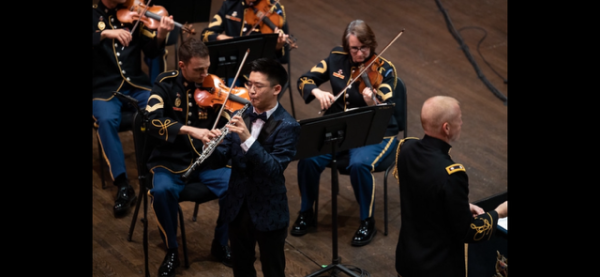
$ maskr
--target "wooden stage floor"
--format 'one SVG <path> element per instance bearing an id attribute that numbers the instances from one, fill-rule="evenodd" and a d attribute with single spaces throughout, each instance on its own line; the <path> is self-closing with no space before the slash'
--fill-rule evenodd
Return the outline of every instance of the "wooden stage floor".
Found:
<path id="1" fill-rule="evenodd" d="M 429 97 L 442 94 L 456 97 L 461 103 L 464 123 L 461 138 L 453 144 L 452 155 L 455 161 L 465 165 L 470 181 L 470 200 L 475 201 L 507 190 L 507 106 L 484 83 L 452 34 L 437 1 L 357 1 L 282 0 L 292 34 L 296 37 L 299 48 L 291 51 L 292 96 L 287 90 L 280 103 L 291 113 L 292 99 L 297 120 L 317 117 L 319 108 L 316 102 L 305 104 L 294 85 L 299 76 L 328 55 L 329 50 L 340 43 L 344 27 L 353 19 L 364 19 L 373 29 L 379 42 L 378 53 L 404 28 L 404 33 L 382 56 L 394 63 L 399 76 L 406 82 L 408 97 L 408 136 L 423 137 L 419 119 L 421 104 Z M 106 190 L 101 188 L 100 173 L 110 180 L 108 172 L 100 172 L 96 138 L 93 134 L 92 144 L 93 150 L 92 173 L 93 188 L 92 199 L 92 276 L 144 276 L 143 236 L 140 212 L 131 243 L 127 239 L 133 212 L 124 218 L 114 219 L 112 212 L 116 189 L 109 180 Z M 348 176 L 339 176 L 340 190 L 338 197 L 338 252 L 344 265 L 365 270 L 372 276 L 396 276 L 394 265 L 395 251 L 400 225 L 399 191 L 397 181 L 389 175 L 389 235 L 383 235 L 383 173 L 376 173 L 377 202 L 374 214 L 378 232 L 372 243 L 363 247 L 352 247 L 349 242 L 359 223 L 358 210 Z M 507 2 L 500 0 L 477 1 L 457 0 L 440 1 L 454 26 L 464 41 L 483 75 L 502 95 L 507 97 L 507 28 Z M 305 276 L 332 262 L 331 175 L 327 169 L 321 176 L 318 229 L 302 237 L 288 236 L 286 246 L 286 276 Z M 233 276 L 231 269 L 214 260 L 209 254 L 218 208 L 217 200 L 201 205 L 197 222 L 192 222 L 193 203 L 183 203 L 190 267 L 178 269 L 177 276 Z M 159 235 L 153 210 L 148 208 L 149 234 L 149 276 L 155 276 L 165 254 L 164 246 Z M 300 207 L 300 197 L 297 182 L 297 162 L 291 162 L 285 173 L 292 224 Z M 139 187 L 131 133 L 122 133 L 128 176 L 137 194 Z M 222 1 L 212 1 L 211 16 L 218 10 Z M 194 23 L 195 30 L 202 30 L 208 23 Z M 256 261 L 260 276 L 260 262 Z"/>

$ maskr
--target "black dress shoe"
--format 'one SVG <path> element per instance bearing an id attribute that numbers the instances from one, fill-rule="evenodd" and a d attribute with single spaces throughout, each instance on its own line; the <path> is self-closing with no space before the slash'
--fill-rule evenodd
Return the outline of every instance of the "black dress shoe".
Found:
<path id="1" fill-rule="evenodd" d="M 313 216 L 314 215 L 312 210 L 308 210 L 310 211 L 303 212 L 299 212 L 299 215 L 295 222 L 290 231 L 291 234 L 295 236 L 302 236 L 308 233 L 308 227 L 312 227 L 315 226 L 315 220 Z"/>
<path id="2" fill-rule="evenodd" d="M 137 197 L 134 190 L 130 185 L 126 185 L 119 188 L 115 202 L 114 209 L 114 215 L 117 217 L 125 215 L 128 211 L 131 206 L 133 206 Z"/>
<path id="3" fill-rule="evenodd" d="M 223 246 L 215 240 L 213 240 L 211 248 L 211 254 L 215 257 L 226 266 L 231 267 L 232 267 L 232 263 L 231 252 L 229 245 Z"/>
<path id="4" fill-rule="evenodd" d="M 178 266 L 179 268 L 180 262 L 178 256 L 178 252 L 177 248 L 175 249 L 169 249 L 158 271 L 158 276 L 165 277 L 171 277 L 175 276 L 175 271 Z"/>
<path id="5" fill-rule="evenodd" d="M 377 231 L 375 228 L 375 222 L 373 217 L 370 217 L 365 220 L 361 221 L 360 227 L 359 228 L 356 232 L 353 238 L 352 242 L 352 246 L 363 246 L 371 242 Z"/>

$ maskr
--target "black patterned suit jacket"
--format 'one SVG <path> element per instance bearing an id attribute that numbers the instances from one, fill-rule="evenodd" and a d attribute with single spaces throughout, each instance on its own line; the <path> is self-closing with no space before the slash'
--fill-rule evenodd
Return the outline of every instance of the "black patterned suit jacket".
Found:
<path id="1" fill-rule="evenodd" d="M 289 224 L 289 209 L 287 199 L 284 172 L 295 155 L 297 142 L 300 131 L 300 125 L 280 104 L 265 123 L 257 139 L 245 154 L 242 148 L 239 136 L 235 133 L 229 133 L 207 161 L 215 168 L 225 165 L 231 158 L 232 170 L 228 189 L 221 207 L 225 222 L 231 222 L 237 215 L 245 201 L 253 223 L 258 231 L 269 231 L 287 228 Z M 243 116 L 246 125 L 250 130 L 251 124 L 248 114 L 253 112 L 253 107 L 248 107 Z"/>

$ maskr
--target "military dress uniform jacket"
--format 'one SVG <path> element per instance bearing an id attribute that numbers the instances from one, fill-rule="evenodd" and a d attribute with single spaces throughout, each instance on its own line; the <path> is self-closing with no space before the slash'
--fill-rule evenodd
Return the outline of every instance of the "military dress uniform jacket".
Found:
<path id="1" fill-rule="evenodd" d="M 132 40 L 126 48 L 116 39 L 106 39 L 100 40 L 102 31 L 108 29 L 123 29 L 130 30 L 133 28 L 133 24 L 119 22 L 117 18 L 117 10 L 119 6 L 115 9 L 110 10 L 99 0 L 97 5 L 93 5 L 93 18 L 92 22 L 93 28 L 93 80 L 92 85 L 93 95 L 93 99 L 110 99 L 113 95 L 113 91 L 120 91 L 125 83 L 137 88 L 151 90 L 152 83 L 147 74 L 142 71 L 142 50 L 146 57 L 153 58 L 164 52 L 164 47 L 159 47 L 156 38 L 156 30 L 149 30 L 140 22 L 132 35 Z"/>
<path id="2" fill-rule="evenodd" d="M 253 26 L 246 23 L 244 19 L 248 8 L 244 0 L 225 0 L 220 9 L 213 17 L 207 27 L 202 31 L 200 36 L 203 42 L 210 42 L 217 41 L 217 36 L 223 33 L 234 38 L 244 36 Z M 274 12 L 283 17 L 284 23 L 281 29 L 288 35 L 288 26 L 285 12 L 283 6 L 277 3 Z M 280 63 L 288 64 L 289 58 L 283 47 L 281 51 L 277 51 L 276 56 Z M 261 33 L 258 26 L 252 33 L 253 34 Z M 271 3 L 276 2 L 272 0 L 259 0 L 262 1 L 271 1 Z"/>
<path id="3" fill-rule="evenodd" d="M 396 251 L 396 271 L 403 277 L 420 276 L 425 277 L 466 276 L 464 243 L 469 243 L 489 240 L 496 230 L 498 215 L 496 211 L 490 211 L 474 218 L 470 211 L 468 195 L 468 179 L 464 166 L 454 162 L 449 154 L 451 146 L 442 140 L 425 135 L 423 139 L 409 137 L 400 142 L 397 157 L 397 171 L 394 176 L 399 180 L 401 201 L 401 228 Z"/>
<path id="4" fill-rule="evenodd" d="M 316 98 L 311 92 L 314 88 L 318 88 L 322 84 L 329 81 L 332 89 L 332 93 L 336 95 L 345 89 L 352 79 L 351 75 L 355 70 L 359 70 L 360 65 L 353 62 L 350 54 L 344 51 L 343 47 L 339 46 L 332 49 L 328 57 L 321 61 L 298 79 L 297 83 L 299 91 L 307 105 Z M 383 60 L 383 65 L 377 68 L 379 72 L 383 77 L 381 84 L 376 88 L 377 92 L 376 96 L 379 102 L 394 103 L 394 99 L 393 94 L 397 84 L 396 70 L 393 64 L 381 57 L 378 57 Z M 358 88 L 363 79 L 359 78 L 353 83 L 351 88 L 346 90 L 345 94 L 339 97 L 325 113 L 325 115 L 345 111 L 346 109 L 367 106 Z M 399 131 L 399 126 L 394 116 L 392 116 L 384 136 L 396 136 Z"/>
<path id="5" fill-rule="evenodd" d="M 224 220 L 229 223 L 235 219 L 243 204 L 247 206 L 248 210 L 256 229 L 260 231 L 271 231 L 289 227 L 289 210 L 284 172 L 296 153 L 296 146 L 300 131 L 300 125 L 280 104 L 264 124 L 256 140 L 246 153 L 241 147 L 241 142 L 237 133 L 229 133 L 207 161 L 214 168 L 223 167 L 231 158 L 232 168 L 229 185 L 221 207 Z M 246 125 L 250 129 L 252 124 L 248 115 L 253 112 L 253 107 L 249 107 L 242 116 Z"/>
<path id="6" fill-rule="evenodd" d="M 189 135 L 178 135 L 182 126 L 187 125 L 200 128 L 212 129 L 214 123 L 218 115 L 219 108 L 203 108 L 198 106 L 193 98 L 196 88 L 195 84 L 186 82 L 180 71 L 174 70 L 159 74 L 150 95 L 146 109 L 148 113 L 148 128 L 151 135 L 159 140 L 153 150 L 148 161 L 148 168 L 163 167 L 175 173 L 182 173 L 187 171 L 201 153 L 203 144 L 200 140 L 193 138 Z M 221 115 L 221 119 L 217 127 L 223 126 L 229 119 L 229 114 L 224 110 Z"/>

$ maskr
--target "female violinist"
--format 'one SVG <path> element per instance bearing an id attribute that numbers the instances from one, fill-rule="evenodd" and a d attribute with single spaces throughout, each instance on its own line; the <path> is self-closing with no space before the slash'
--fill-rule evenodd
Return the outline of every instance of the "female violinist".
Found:
<path id="1" fill-rule="evenodd" d="M 288 29 L 284 7 L 275 0 L 228 0 L 224 1 L 219 11 L 214 15 L 209 24 L 201 33 L 200 37 L 205 42 L 210 42 L 229 39 L 244 36 L 250 32 L 250 34 L 279 33 L 279 35 L 276 46 L 276 56 L 281 64 L 289 62 L 285 46 L 289 40 Z M 281 26 L 274 29 L 268 28 L 260 28 L 260 26 L 254 27 L 257 17 L 254 11 L 258 7 L 269 9 L 273 13 L 272 17 L 277 19 L 272 20 L 277 22 Z"/>
<path id="2" fill-rule="evenodd" d="M 330 52 L 328 57 L 322 60 L 305 73 L 299 77 L 297 83 L 299 91 L 307 104 L 317 98 L 320 110 L 326 110 L 325 115 L 344 112 L 348 109 L 374 105 L 378 102 L 393 103 L 393 93 L 396 86 L 396 69 L 392 63 L 375 53 L 377 42 L 373 31 L 363 20 L 354 20 L 347 25 L 342 37 L 342 47 L 334 47 Z M 348 150 L 349 167 L 350 177 L 356 200 L 359 204 L 358 227 L 356 232 L 352 237 L 351 246 L 362 246 L 371 242 L 376 232 L 375 223 L 373 215 L 374 207 L 374 180 L 371 170 L 375 167 L 385 158 L 393 153 L 398 142 L 397 136 L 400 131 L 393 116 L 387 124 L 387 128 L 381 143 L 368 145 Z M 320 175 L 332 159 L 332 154 L 327 154 L 298 160 L 298 183 L 301 193 L 301 205 L 299 209 L 299 215 L 292 227 L 291 234 L 297 236 L 305 235 L 314 224 L 314 212 L 313 208 L 319 187 Z M 361 76 L 357 82 L 351 84 L 351 80 L 359 76 L 359 72 L 366 67 L 365 72 L 372 87 L 367 86 Z M 318 88 L 328 80 L 330 84 L 332 92 Z M 334 97 L 343 91 L 347 90 L 338 98 Z"/>

